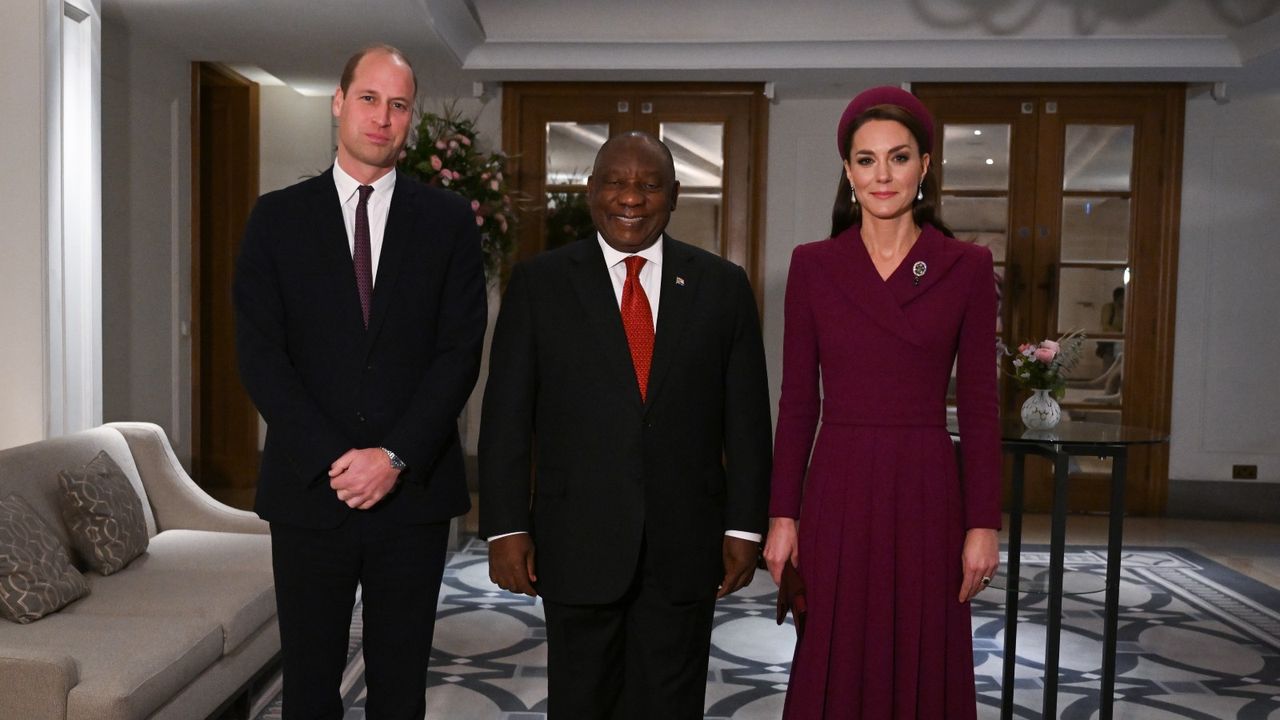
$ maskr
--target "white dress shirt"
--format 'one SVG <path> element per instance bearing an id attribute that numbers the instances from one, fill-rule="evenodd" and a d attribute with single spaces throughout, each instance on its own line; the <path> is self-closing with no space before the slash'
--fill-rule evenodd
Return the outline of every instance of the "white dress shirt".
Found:
<path id="1" fill-rule="evenodd" d="M 645 258 L 646 262 L 639 271 L 639 280 L 649 302 L 656 331 L 661 289 L 661 267 L 663 259 L 663 245 L 664 237 L 660 236 L 657 242 L 645 249 L 635 254 Z M 602 251 L 620 311 L 622 295 L 627 273 L 625 260 L 632 255 L 613 249 L 598 232 L 597 239 Z M 760 534 L 735 530 L 727 530 L 726 535 L 759 543 L 762 539 Z M 520 534 L 516 532 L 492 536 L 487 541 L 492 541 L 509 535 Z"/>
<path id="2" fill-rule="evenodd" d="M 396 171 L 393 167 L 388 173 L 371 184 L 374 189 L 367 202 L 367 212 L 370 232 L 371 268 L 373 282 L 376 287 L 377 274 L 387 218 L 396 178 Z M 354 257 L 354 239 L 356 210 L 359 200 L 358 189 L 362 184 L 343 170 L 336 160 L 333 166 L 334 181 L 341 206 L 350 251 Z"/>

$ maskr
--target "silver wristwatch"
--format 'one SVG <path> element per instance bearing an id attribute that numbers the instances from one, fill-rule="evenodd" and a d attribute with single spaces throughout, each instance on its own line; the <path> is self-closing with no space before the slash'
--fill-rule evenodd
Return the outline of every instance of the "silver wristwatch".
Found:
<path id="1" fill-rule="evenodd" d="M 386 455 L 392 467 L 397 470 L 403 470 L 407 468 L 406 463 L 402 460 L 392 451 L 384 447 L 380 448 Z"/>

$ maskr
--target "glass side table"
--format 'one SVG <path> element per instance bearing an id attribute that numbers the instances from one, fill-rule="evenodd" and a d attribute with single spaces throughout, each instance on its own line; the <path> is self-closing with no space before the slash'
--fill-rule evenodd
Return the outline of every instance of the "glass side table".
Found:
<path id="1" fill-rule="evenodd" d="M 1003 452 L 1012 456 L 1013 467 L 1007 567 L 1005 573 L 1006 608 L 1001 707 L 1001 720 L 1013 718 L 1013 688 L 1016 663 L 1017 617 L 1020 587 L 1020 557 L 1026 457 L 1030 454 L 1046 457 L 1054 463 L 1054 486 L 1051 519 L 1050 559 L 1047 581 L 1048 613 L 1046 636 L 1044 692 L 1042 718 L 1056 718 L 1057 692 L 1062 609 L 1066 517 L 1069 459 L 1074 456 L 1111 457 L 1112 463 L 1104 611 L 1103 657 L 1099 709 L 1100 720 L 1111 720 L 1113 712 L 1119 591 L 1124 512 L 1124 495 L 1128 448 L 1135 445 L 1152 445 L 1167 442 L 1168 434 L 1138 427 L 1079 421 L 1065 421 L 1051 430 L 1030 430 L 1016 417 L 1004 419 L 1001 430 Z M 952 416 L 948 421 L 948 429 L 954 439 L 959 437 L 957 420 Z"/>

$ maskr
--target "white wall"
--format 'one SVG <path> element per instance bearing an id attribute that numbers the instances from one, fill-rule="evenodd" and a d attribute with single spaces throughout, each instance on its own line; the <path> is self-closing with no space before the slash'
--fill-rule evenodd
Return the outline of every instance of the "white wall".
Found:
<path id="1" fill-rule="evenodd" d="M 1170 477 L 1174 480 L 1229 480 L 1232 464 L 1257 464 L 1259 482 L 1280 483 L 1280 382 L 1276 361 L 1280 353 L 1280 244 L 1276 233 L 1280 216 L 1280 52 L 1250 67 L 1228 85 L 1230 102 L 1219 106 L 1206 92 L 1192 92 L 1187 102 L 1178 288 Z"/>
<path id="2" fill-rule="evenodd" d="M 259 105 L 260 159 L 259 192 L 264 193 L 286 187 L 323 172 L 332 164 L 335 153 L 332 132 L 331 98 L 327 97 L 304 96 L 287 86 L 264 86 L 260 87 Z"/>
<path id="3" fill-rule="evenodd" d="M 41 439 L 45 430 L 45 238 L 46 96 L 44 65 L 45 0 L 7 0 L 0 4 L 0 116 L 5 118 L 4 142 L 0 144 L 0 166 L 7 176 L 0 197 L 0 217 L 4 218 L 5 230 L 0 245 L 0 373 L 0 449 Z"/>
<path id="4" fill-rule="evenodd" d="M 191 359 L 189 334 L 191 273 L 190 198 L 190 62 L 182 53 L 150 39 L 132 36 L 120 25 L 109 20 L 103 26 L 102 86 L 103 90 L 103 412 L 105 421 L 130 420 L 155 422 L 165 428 L 179 458 L 186 464 L 190 458 Z"/>

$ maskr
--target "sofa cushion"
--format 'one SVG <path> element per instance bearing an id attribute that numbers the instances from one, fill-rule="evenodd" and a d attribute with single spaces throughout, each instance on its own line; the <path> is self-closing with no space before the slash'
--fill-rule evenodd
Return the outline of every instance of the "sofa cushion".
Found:
<path id="1" fill-rule="evenodd" d="M 24 498 L 50 526 L 64 547 L 71 548 L 71 541 L 63 520 L 59 472 L 69 467 L 76 467 L 91 461 L 99 451 L 106 450 L 128 478 L 136 493 L 142 499 L 149 536 L 156 533 L 155 519 L 130 448 L 121 432 L 111 427 L 101 427 L 69 435 L 56 437 L 0 451 L 0 497 L 15 494 Z M 81 571 L 87 568 L 77 564 Z"/>
<path id="2" fill-rule="evenodd" d="M 21 623 L 29 623 L 61 608 L 83 596 L 89 591 L 85 578 L 72 566 L 68 555 L 47 523 L 20 496 L 10 495 L 0 500 L 0 616 Z"/>
<path id="3" fill-rule="evenodd" d="M 269 536 L 197 531 L 165 531 L 153 538 L 149 550 L 122 571 L 110 577 L 89 576 L 91 595 L 73 609 L 75 614 L 83 616 L 178 617 L 199 617 L 215 622 L 222 628 L 223 653 L 232 653 L 251 635 L 275 616 L 274 587 L 271 574 Z"/>
<path id="4" fill-rule="evenodd" d="M 68 695 L 67 720 L 133 720 L 147 717 L 221 658 L 222 652 L 221 631 L 213 621 L 196 617 L 112 617 L 81 615 L 63 611 L 31 625 L 0 627 L 0 644 L 20 644 L 74 657 L 79 669 L 79 680 Z"/>
<path id="5" fill-rule="evenodd" d="M 141 500 L 126 476 L 109 454 L 104 449 L 81 468 L 65 469 L 58 474 L 63 495 L 62 513 L 70 534 L 73 546 L 88 566 L 104 575 L 114 574 L 147 549 L 148 533 Z"/>

